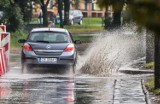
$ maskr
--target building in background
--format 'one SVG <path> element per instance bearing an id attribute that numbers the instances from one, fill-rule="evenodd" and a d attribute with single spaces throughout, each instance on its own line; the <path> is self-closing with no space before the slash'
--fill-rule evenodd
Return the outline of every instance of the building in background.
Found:
<path id="1" fill-rule="evenodd" d="M 76 0 L 72 0 L 71 9 L 77 9 L 81 10 L 85 18 L 86 17 L 104 17 L 105 12 L 106 11 L 98 7 L 97 3 L 96 5 L 96 0 L 79 0 L 79 4 L 77 7 L 76 2 Z"/>
<path id="2" fill-rule="evenodd" d="M 104 17 L 105 13 L 105 10 L 102 9 L 98 7 L 98 5 L 96 3 L 97 0 L 78 0 L 78 5 L 76 0 L 70 0 L 70 9 L 76 9 L 81 10 L 85 18 L 86 17 Z M 56 2 L 58 0 L 50 0 L 48 7 L 48 13 L 53 13 L 57 15 L 58 13 L 58 8 Z M 38 17 L 38 16 L 40 9 L 40 5 L 36 4 L 34 4 L 33 17 Z M 112 8 L 109 8 L 109 12 L 110 14 L 112 10 L 110 9 Z M 44 0 L 46 1 L 48 0 Z"/>

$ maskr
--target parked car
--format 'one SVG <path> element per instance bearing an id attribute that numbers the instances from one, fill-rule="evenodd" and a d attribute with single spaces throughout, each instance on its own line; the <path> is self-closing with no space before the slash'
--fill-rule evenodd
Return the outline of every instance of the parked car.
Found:
<path id="1" fill-rule="evenodd" d="M 69 22 L 72 26 L 74 23 L 77 23 L 81 25 L 82 25 L 83 21 L 83 15 L 81 11 L 79 10 L 70 10 L 69 15 Z M 57 17 L 56 23 L 59 24 L 60 20 L 59 19 L 59 14 Z M 62 17 L 64 21 L 64 11 L 62 11 Z"/>
<path id="2" fill-rule="evenodd" d="M 30 69 L 35 66 L 48 66 L 46 67 L 52 66 L 50 67 L 59 66 L 71 66 L 73 70 L 76 64 L 77 56 L 77 50 L 75 44 L 80 43 L 80 41 L 76 40 L 77 41 L 73 41 L 73 39 L 71 35 L 68 31 L 69 30 L 58 28 L 36 28 L 32 30 L 31 31 L 26 40 L 25 39 L 21 39 L 17 42 L 22 43 L 24 43 L 22 49 L 21 57 L 22 63 L 22 70 L 26 69 Z"/>

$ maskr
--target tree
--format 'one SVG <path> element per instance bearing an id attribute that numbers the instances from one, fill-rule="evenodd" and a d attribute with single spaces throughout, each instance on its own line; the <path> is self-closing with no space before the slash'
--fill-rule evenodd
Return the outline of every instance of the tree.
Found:
<path id="1" fill-rule="evenodd" d="M 113 9 L 114 13 L 113 14 L 113 22 L 112 23 L 113 27 L 120 27 L 121 25 L 121 14 L 124 4 L 124 0 L 114 0 L 111 2 Z"/>
<path id="2" fill-rule="evenodd" d="M 58 0 L 58 11 L 60 19 L 60 26 L 62 29 L 64 25 L 63 24 L 62 11 L 62 0 Z"/>
<path id="3" fill-rule="evenodd" d="M 43 24 L 44 26 L 48 26 L 48 21 L 47 8 L 48 5 L 50 0 L 48 0 L 45 2 L 44 0 L 40 0 L 40 4 L 43 14 Z"/>
<path id="4" fill-rule="evenodd" d="M 9 0 L 0 0 L 0 10 L 4 12 L 4 15 L 1 22 L 7 25 L 7 30 L 10 31 L 14 32 L 18 29 L 22 27 L 23 21 L 23 15 L 21 14 L 21 10 L 17 4 L 16 5 L 15 1 Z"/>
<path id="5" fill-rule="evenodd" d="M 32 8 L 33 10 L 32 5 L 32 1 L 35 1 L 33 0 L 14 0 L 15 3 L 19 6 L 21 10 L 21 14 L 23 15 L 23 21 L 29 23 L 32 19 Z"/>
<path id="6" fill-rule="evenodd" d="M 130 1 L 129 5 L 133 19 L 137 24 L 138 26 L 142 27 L 146 27 L 148 30 L 153 31 L 154 35 L 154 57 L 155 55 L 154 59 L 155 63 L 154 65 L 155 85 L 155 89 L 158 88 L 160 88 L 160 5 L 159 7 L 160 3 L 159 0 L 142 0 L 136 1 L 138 0 L 132 0 L 134 1 Z"/>
<path id="7" fill-rule="evenodd" d="M 108 6 L 112 6 L 113 10 L 113 20 L 111 26 L 112 28 L 116 28 L 121 26 L 121 14 L 124 4 L 126 1 L 124 0 L 98 0 L 97 2 L 99 5 L 99 7 L 105 7 L 106 9 L 105 18 L 106 20 L 108 16 L 107 15 L 108 10 Z M 105 21 L 107 22 L 109 21 Z M 108 23 L 104 23 L 106 24 Z"/>
<path id="8" fill-rule="evenodd" d="M 78 9 L 80 1 L 81 0 L 76 0 L 75 3 L 75 9 Z"/>
<path id="9" fill-rule="evenodd" d="M 130 14 L 132 18 L 137 24 L 140 27 L 144 27 L 148 30 L 153 32 L 154 34 L 154 63 L 155 61 L 154 67 L 155 83 L 155 89 L 158 88 L 160 88 L 160 21 L 160 4 L 159 0 L 125 0 L 121 0 L 128 3 L 129 7 L 131 13 Z M 113 3 L 114 1 L 116 2 L 116 0 L 113 0 L 112 2 L 110 2 L 111 0 L 98 0 L 98 3 L 102 3 L 102 1 L 108 1 L 108 4 L 106 5 L 113 5 Z M 117 10 L 119 11 L 120 10 L 122 6 L 119 7 L 118 6 L 117 3 L 116 5 L 112 7 L 118 7 Z M 116 9 L 114 9 L 114 13 L 115 11 Z M 119 23 L 117 22 L 116 22 L 114 23 Z M 117 16 L 119 17 L 118 14 Z"/>
<path id="10" fill-rule="evenodd" d="M 69 25 L 69 18 L 70 4 L 70 0 L 63 0 L 64 4 L 64 23 L 65 25 Z"/>

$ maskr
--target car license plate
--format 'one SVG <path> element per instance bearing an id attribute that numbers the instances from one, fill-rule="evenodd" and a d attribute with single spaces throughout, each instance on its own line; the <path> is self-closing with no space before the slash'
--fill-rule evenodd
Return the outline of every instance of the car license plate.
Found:
<path id="1" fill-rule="evenodd" d="M 39 58 L 39 62 L 44 63 L 56 63 L 57 62 L 57 58 Z"/>

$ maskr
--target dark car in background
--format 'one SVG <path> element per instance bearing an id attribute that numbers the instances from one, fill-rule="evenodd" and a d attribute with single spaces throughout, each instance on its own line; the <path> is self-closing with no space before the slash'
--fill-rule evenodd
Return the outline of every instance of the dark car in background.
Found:
<path id="1" fill-rule="evenodd" d="M 81 11 L 79 10 L 70 10 L 69 15 L 69 23 L 72 25 L 76 23 L 80 24 L 81 26 L 83 22 L 83 15 Z M 59 25 L 60 19 L 58 14 L 56 21 L 57 25 L 58 23 Z M 62 11 L 62 17 L 64 21 L 64 11 Z"/>
<path id="2" fill-rule="evenodd" d="M 31 31 L 26 40 L 25 39 L 21 39 L 20 38 L 19 43 L 24 43 L 22 49 L 21 59 L 22 63 L 22 70 L 26 69 L 30 69 L 35 66 L 48 66 L 46 67 L 52 66 L 50 67 L 57 66 L 70 66 L 73 70 L 75 66 L 77 58 L 77 52 L 76 48 L 75 43 L 79 43 L 79 41 L 73 41 L 71 34 L 65 29 L 57 28 L 36 28 Z"/>

